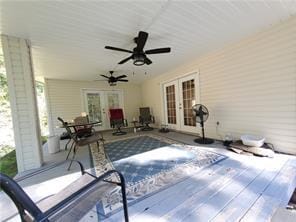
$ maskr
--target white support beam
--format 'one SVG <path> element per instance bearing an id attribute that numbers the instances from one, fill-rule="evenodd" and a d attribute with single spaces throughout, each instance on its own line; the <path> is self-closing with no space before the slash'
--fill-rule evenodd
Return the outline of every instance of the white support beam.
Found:
<path id="1" fill-rule="evenodd" d="M 42 156 L 39 119 L 38 116 L 37 101 L 35 89 L 35 85 L 30 46 L 28 41 L 24 39 L 3 35 L 1 35 L 1 39 L 8 83 L 9 96 L 11 107 L 13 123 L 14 135 L 16 147 L 17 164 L 19 172 L 40 167 L 43 161 Z"/>

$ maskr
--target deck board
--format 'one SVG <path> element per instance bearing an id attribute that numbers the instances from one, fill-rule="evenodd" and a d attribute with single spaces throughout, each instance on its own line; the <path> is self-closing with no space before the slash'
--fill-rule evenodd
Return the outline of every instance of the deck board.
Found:
<path id="1" fill-rule="evenodd" d="M 237 162 L 236 166 L 230 167 L 225 165 L 218 171 L 209 175 L 203 176 L 193 177 L 191 181 L 191 190 L 186 189 L 180 190 L 177 183 L 172 189 L 171 195 L 166 199 L 151 207 L 146 211 L 136 217 L 133 217 L 137 222 L 141 217 L 152 214 L 157 217 L 161 217 L 170 212 L 175 212 L 177 208 L 181 211 L 184 211 L 183 207 L 179 208 L 183 204 L 188 205 L 193 205 L 197 198 L 198 199 L 204 198 L 204 199 L 208 198 L 210 194 L 224 186 L 234 177 L 241 173 L 241 169 Z M 168 221 L 172 221 L 171 217 L 167 214 L 164 218 Z M 195 197 L 199 195 L 199 198 Z M 187 209 L 184 210 L 187 212 Z M 246 170 L 246 168 L 243 169 Z"/>
<path id="2" fill-rule="evenodd" d="M 130 221 L 210 221 L 237 221 L 241 219 L 243 221 L 266 221 L 270 219 L 275 209 L 287 202 L 287 198 L 291 195 L 296 184 L 296 159 L 292 156 L 276 154 L 275 158 L 265 158 L 244 156 L 236 154 L 224 150 L 220 153 L 226 154 L 229 158 L 203 170 L 197 174 L 193 175 L 189 178 L 139 202 L 129 207 Z M 106 221 L 122 221 L 122 214 L 120 212 L 115 214 Z M 218 153 L 219 150 L 212 150 Z M 262 208 L 266 209 L 263 213 Z"/>
<path id="3" fill-rule="evenodd" d="M 278 176 L 271 182 L 267 188 L 263 193 L 258 195 L 258 198 L 254 204 L 253 204 L 245 215 L 243 215 L 241 221 L 266 221 L 270 220 L 273 214 L 278 207 L 283 207 L 287 204 L 292 193 L 295 188 L 296 184 L 296 166 L 291 164 L 287 163 L 280 172 Z"/>
<path id="4" fill-rule="evenodd" d="M 259 176 L 264 170 L 259 171 L 252 169 L 248 169 L 242 173 L 237 177 L 232 179 L 228 184 L 213 195 L 208 200 L 204 201 L 197 199 L 196 202 L 199 205 L 193 205 L 191 212 L 186 212 L 185 217 L 177 221 L 208 221 L 214 216 L 222 209 L 232 200 L 249 184 Z"/>
<path id="5" fill-rule="evenodd" d="M 133 218 L 133 220 L 137 220 L 137 218 L 142 218 L 144 214 L 149 214 L 153 211 L 153 215 L 159 217 L 169 211 L 173 209 L 182 202 L 187 200 L 189 198 L 195 193 L 206 188 L 212 180 L 213 181 L 219 182 L 219 178 L 224 178 L 224 174 L 233 174 L 238 172 L 228 170 L 241 167 L 246 168 L 245 166 L 241 166 L 240 162 L 228 159 L 222 164 L 216 164 L 210 167 L 206 168 L 202 170 L 197 174 L 190 177 L 181 182 L 170 187 L 158 193 L 143 200 L 136 204 L 129 207 L 130 218 Z M 118 221 L 121 219 L 121 215 L 115 213 L 110 219 L 110 221 Z"/>
<path id="6" fill-rule="evenodd" d="M 283 162 L 273 165 L 268 169 L 264 169 L 264 171 L 252 181 L 249 185 L 244 188 L 240 194 L 236 196 L 233 200 L 214 217 L 212 221 L 218 222 L 226 219 L 230 221 L 237 221 L 242 217 L 240 216 L 245 214 L 258 198 L 258 194 L 262 193 L 268 186 L 271 182 L 280 172 L 283 167 Z"/>

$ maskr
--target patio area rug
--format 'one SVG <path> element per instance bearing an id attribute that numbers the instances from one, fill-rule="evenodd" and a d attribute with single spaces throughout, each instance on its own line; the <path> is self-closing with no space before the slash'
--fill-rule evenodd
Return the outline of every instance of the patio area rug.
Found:
<path id="1" fill-rule="evenodd" d="M 177 142 L 163 137 L 152 135 L 141 135 L 135 137 L 120 139 L 105 144 L 105 150 L 100 146 L 99 152 L 95 145 L 91 146 L 91 151 L 95 170 L 97 175 L 100 175 L 106 171 L 113 169 L 120 171 L 123 175 L 126 181 L 126 191 L 129 206 L 177 183 L 189 176 L 199 171 L 205 167 L 216 163 L 228 157 L 209 151 L 203 150 L 196 146 L 192 146 L 181 144 Z M 104 196 L 96 205 L 99 216 L 102 220 L 108 217 L 122 208 L 120 186 L 107 193 Z M 111 180 L 118 180 L 117 176 L 112 176 Z"/>

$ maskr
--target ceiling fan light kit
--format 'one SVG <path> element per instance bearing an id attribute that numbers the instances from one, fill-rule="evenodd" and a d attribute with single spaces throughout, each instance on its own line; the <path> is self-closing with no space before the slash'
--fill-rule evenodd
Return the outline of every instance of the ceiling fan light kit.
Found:
<path id="1" fill-rule="evenodd" d="M 133 64 L 137 66 L 141 66 L 145 64 L 145 56 L 142 54 L 135 54 L 133 57 L 134 61 Z"/>

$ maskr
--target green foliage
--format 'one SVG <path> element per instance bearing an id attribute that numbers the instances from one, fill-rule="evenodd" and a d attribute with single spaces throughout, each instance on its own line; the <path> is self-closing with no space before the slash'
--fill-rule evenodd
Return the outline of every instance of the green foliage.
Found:
<path id="1" fill-rule="evenodd" d="M 5 145 L 1 147 L 0 152 L 0 158 L 1 158 L 9 153 L 14 150 L 14 147 L 7 145 Z"/>
<path id="2" fill-rule="evenodd" d="M 5 174 L 11 177 L 14 177 L 17 173 L 16 153 L 15 149 L 13 147 L 7 146 L 5 146 L 0 149 L 1 153 L 0 151 L 0 172 Z"/>
<path id="3" fill-rule="evenodd" d="M 0 105 L 3 106 L 7 107 L 9 103 L 8 100 L 9 99 L 8 96 L 8 92 L 7 81 L 6 76 L 3 75 L 5 74 L 0 73 Z"/>
<path id="4" fill-rule="evenodd" d="M 42 145 L 46 143 L 48 139 L 48 137 L 46 136 L 41 136 L 41 139 Z"/>
<path id="5" fill-rule="evenodd" d="M 4 127 L 5 131 L 13 130 L 8 127 L 11 125 L 12 117 L 11 119 L 10 105 L 9 100 L 8 89 L 6 73 L 4 65 L 4 59 L 2 54 L 0 54 L 0 118 L 0 127 Z M 9 145 L 5 145 L 5 142 L 6 143 L 11 144 L 11 141 L 7 141 L 7 137 L 4 143 L 4 144 L 0 143 L 0 172 L 12 177 L 16 175 L 17 171 L 16 156 L 16 152 L 14 147 Z M 0 49 L 0 53 L 1 53 L 1 47 Z"/>
<path id="6" fill-rule="evenodd" d="M 4 60 L 2 55 L 0 55 L 0 113 L 2 113 L 3 117 L 10 121 L 11 120 L 10 107 L 8 92 L 8 88 L 6 74 L 4 64 Z"/>

